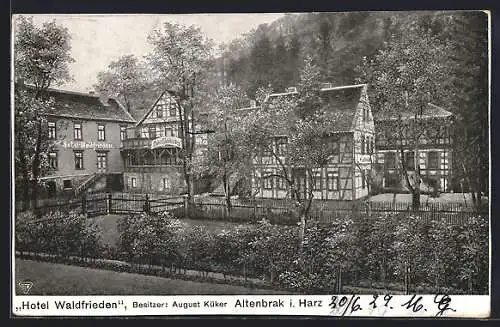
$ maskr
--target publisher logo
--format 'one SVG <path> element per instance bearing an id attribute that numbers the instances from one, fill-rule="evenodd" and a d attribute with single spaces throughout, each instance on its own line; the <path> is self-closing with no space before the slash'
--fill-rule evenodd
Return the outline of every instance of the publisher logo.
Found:
<path id="1" fill-rule="evenodd" d="M 33 285 L 33 282 L 29 281 L 22 281 L 18 283 L 18 285 L 22 293 L 26 295 L 29 293 Z"/>

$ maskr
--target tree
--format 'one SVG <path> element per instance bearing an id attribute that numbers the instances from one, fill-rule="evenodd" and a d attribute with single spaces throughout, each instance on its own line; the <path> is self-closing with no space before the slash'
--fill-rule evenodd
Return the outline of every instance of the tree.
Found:
<path id="1" fill-rule="evenodd" d="M 210 114 L 209 129 L 215 132 L 209 139 L 208 146 L 203 156 L 194 161 L 193 169 L 199 175 L 210 175 L 222 181 L 228 214 L 232 208 L 231 197 L 241 181 L 245 179 L 248 175 L 248 155 L 243 149 L 242 138 L 234 122 L 231 118 L 236 114 L 236 109 L 243 107 L 247 100 L 242 89 L 232 84 L 222 87 L 217 90 L 215 95 L 209 98 L 208 102 L 211 108 Z"/>
<path id="2" fill-rule="evenodd" d="M 480 11 L 472 13 L 455 13 L 451 15 L 446 15 L 442 18 L 445 27 L 443 33 L 451 44 L 452 50 L 449 56 L 449 62 L 452 72 L 450 76 L 451 87 L 450 102 L 456 110 L 456 121 L 454 125 L 453 141 L 455 162 L 454 173 L 457 182 L 464 184 L 464 188 L 471 193 L 474 207 L 480 208 L 482 194 L 487 193 L 489 177 L 489 153 L 488 149 L 489 137 L 488 112 L 488 22 L 486 14 Z"/>
<path id="3" fill-rule="evenodd" d="M 94 87 L 100 92 L 108 93 L 113 96 L 122 101 L 128 111 L 130 112 L 134 109 L 141 106 L 143 100 L 140 96 L 144 91 L 152 86 L 147 79 L 147 68 L 133 55 L 124 55 L 109 64 L 107 70 L 98 73 L 97 78 L 98 82 Z"/>
<path id="4" fill-rule="evenodd" d="M 16 22 L 15 31 L 14 54 L 14 66 L 16 79 L 22 83 L 26 82 L 31 85 L 30 92 L 16 88 L 15 97 L 15 114 L 16 164 L 19 164 L 19 175 L 24 191 L 25 201 L 29 197 L 29 189 L 32 189 L 31 196 L 35 203 L 37 199 L 39 178 L 47 166 L 46 157 L 49 149 L 48 134 L 44 126 L 45 118 L 44 114 L 51 110 L 50 100 L 46 96 L 46 91 L 49 87 L 71 80 L 69 72 L 69 63 L 74 61 L 70 55 L 71 47 L 70 43 L 71 37 L 67 29 L 53 22 L 45 23 L 40 27 L 35 26 L 32 19 L 20 16 Z"/>
<path id="5" fill-rule="evenodd" d="M 294 97 L 290 96 L 272 97 L 250 113 L 238 117 L 238 123 L 244 135 L 243 142 L 251 155 L 254 163 L 253 168 L 259 180 L 272 179 L 286 186 L 287 196 L 294 200 L 296 213 L 300 220 L 299 237 L 301 241 L 300 253 L 301 252 L 307 218 L 309 214 L 314 196 L 313 189 L 315 182 L 313 177 L 315 169 L 324 167 L 335 150 L 332 145 L 337 143 L 331 141 L 336 119 L 330 115 L 324 109 L 317 77 L 319 73 L 318 68 L 312 64 L 312 58 L 307 58 L 301 74 L 300 93 Z M 297 182 L 302 178 L 307 179 L 309 187 L 305 190 L 302 183 Z M 275 164 L 272 173 L 268 165 L 271 161 Z M 303 176 L 299 171 L 304 172 Z"/>
<path id="6" fill-rule="evenodd" d="M 254 94 L 261 87 L 266 87 L 273 83 L 271 73 L 274 69 L 273 64 L 274 63 L 273 56 L 273 49 L 271 41 L 268 35 L 268 29 L 267 25 L 261 25 L 256 33 L 255 40 L 251 47 L 250 56 L 250 77 L 251 83 L 249 91 L 249 94 Z"/>
<path id="7" fill-rule="evenodd" d="M 420 203 L 420 187 L 421 183 L 419 147 L 424 136 L 435 130 L 439 130 L 440 126 L 448 122 L 435 119 L 424 119 L 424 111 L 432 99 L 439 99 L 445 96 L 444 86 L 448 77 L 448 66 L 442 53 L 447 53 L 448 45 L 434 36 L 427 30 L 422 29 L 417 23 L 406 24 L 401 37 L 389 39 L 384 49 L 380 50 L 373 60 L 365 60 L 360 68 L 363 81 L 371 84 L 371 88 L 374 94 L 371 98 L 374 106 L 378 108 L 378 112 L 391 119 L 386 121 L 386 126 L 379 125 L 377 131 L 378 137 L 387 137 L 388 141 L 398 149 L 402 176 L 405 180 L 406 186 L 412 195 L 412 206 L 414 210 L 418 210 Z M 408 173 L 413 167 L 409 166 L 408 161 L 414 161 L 414 173 Z M 407 157 L 413 153 L 413 160 Z"/>
<path id="8" fill-rule="evenodd" d="M 281 33 L 276 40 L 273 49 L 272 53 L 273 57 L 273 63 L 271 71 L 269 72 L 271 76 L 271 83 L 274 89 L 279 90 L 283 90 L 287 87 L 289 82 L 289 78 L 287 74 L 288 67 L 286 62 L 287 58 L 287 51 L 284 37 Z"/>
<path id="9" fill-rule="evenodd" d="M 153 51 L 146 57 L 156 75 L 159 85 L 170 90 L 175 95 L 175 99 L 178 105 L 179 125 L 179 136 L 182 142 L 181 154 L 183 163 L 183 173 L 189 199 L 191 199 L 193 192 L 193 182 L 191 166 L 195 149 L 195 121 L 197 117 L 197 107 L 203 103 L 203 97 L 202 87 L 206 78 L 206 74 L 211 57 L 212 48 L 212 42 L 204 37 L 200 29 L 194 26 L 187 27 L 182 25 L 166 22 L 161 30 L 154 30 L 148 37 L 148 41 L 153 45 Z"/>

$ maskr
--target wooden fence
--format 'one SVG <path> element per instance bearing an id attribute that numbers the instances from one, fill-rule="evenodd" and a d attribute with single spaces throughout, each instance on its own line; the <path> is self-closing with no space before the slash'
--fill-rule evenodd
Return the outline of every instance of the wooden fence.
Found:
<path id="1" fill-rule="evenodd" d="M 71 199 L 61 198 L 55 199 L 40 206 L 33 206 L 33 202 L 28 206 L 27 211 L 33 211 L 36 215 L 40 216 L 54 212 L 67 212 L 74 211 L 80 213 L 85 213 L 90 217 L 109 214 L 124 214 L 146 212 L 152 212 L 157 213 L 165 211 L 175 211 L 179 216 L 182 211 L 181 209 L 185 207 L 185 200 L 181 197 L 173 197 L 163 198 L 154 195 L 133 193 L 118 193 L 96 193 L 84 194 L 76 198 Z M 16 212 L 20 212 L 24 211 L 21 203 L 16 203 Z"/>
<path id="2" fill-rule="evenodd" d="M 385 214 L 399 214 L 419 216 L 427 222 L 444 218 L 449 224 L 464 224 L 471 216 L 488 216 L 488 211 L 481 211 L 461 203 L 422 203 L 419 210 L 412 210 L 411 204 L 403 203 L 386 202 L 317 200 L 312 203 L 309 215 L 309 220 L 325 223 L 351 216 L 361 215 L 369 217 L 374 217 Z M 229 210 L 223 198 L 206 197 L 195 199 L 193 204 L 189 208 L 189 218 L 206 219 L 221 219 L 231 221 L 254 221 L 265 218 L 274 223 L 287 224 L 296 224 L 299 220 L 294 209 L 295 204 L 292 200 L 280 199 L 233 200 Z"/>
<path id="3" fill-rule="evenodd" d="M 276 224 L 298 224 L 299 218 L 296 213 L 294 200 L 286 199 L 255 199 L 251 200 L 235 199 L 231 200 L 231 207 L 227 206 L 224 198 L 216 197 L 194 197 L 191 203 L 187 203 L 187 198 L 179 196 L 169 197 L 162 197 L 158 195 L 131 193 L 102 193 L 86 194 L 76 199 L 56 199 L 39 207 L 29 209 L 41 215 L 57 211 L 65 212 L 74 211 L 85 213 L 90 217 L 108 214 L 124 214 L 146 212 L 157 213 L 168 211 L 180 218 L 187 217 L 197 219 L 220 220 L 238 222 L 257 221 L 265 218 Z M 309 213 L 309 220 L 323 223 L 327 223 L 350 216 L 353 217 L 359 215 L 370 217 L 375 217 L 385 214 L 399 214 L 419 216 L 427 222 L 444 218 L 449 224 L 463 224 L 472 216 L 488 216 L 488 211 L 479 211 L 462 203 L 422 203 L 418 211 L 412 210 L 411 205 L 406 203 L 358 201 L 323 201 L 317 200 L 312 203 Z M 16 206 L 16 212 L 22 211 L 20 206 Z"/>

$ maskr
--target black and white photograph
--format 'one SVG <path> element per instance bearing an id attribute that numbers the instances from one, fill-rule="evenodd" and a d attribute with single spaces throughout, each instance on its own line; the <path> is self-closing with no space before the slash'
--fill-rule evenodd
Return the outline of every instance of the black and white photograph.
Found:
<path id="1" fill-rule="evenodd" d="M 444 11 L 367 11 L 276 13 L 148 14 L 20 14 L 12 16 L 11 137 L 13 295 L 23 297 L 22 310 L 31 308 L 30 298 L 52 296 L 181 296 L 167 303 L 174 314 L 193 308 L 228 307 L 227 302 L 198 301 L 195 296 L 234 296 L 236 309 L 251 313 L 252 308 L 282 306 L 277 300 L 258 300 L 264 296 L 303 296 L 284 304 L 291 310 L 319 306 L 351 313 L 377 307 L 419 309 L 419 296 L 432 295 L 434 307 L 421 307 L 432 316 L 454 313 L 452 296 L 486 296 L 490 303 L 490 12 L 478 10 Z M 54 308 L 91 309 L 98 305 L 88 300 L 56 302 Z M 350 294 L 370 297 L 360 307 Z M 306 300 L 309 295 L 327 296 L 323 303 Z M 134 311 L 154 304 L 134 302 Z M 406 296 L 400 306 L 392 297 Z M 252 301 L 237 296 L 254 296 Z"/>

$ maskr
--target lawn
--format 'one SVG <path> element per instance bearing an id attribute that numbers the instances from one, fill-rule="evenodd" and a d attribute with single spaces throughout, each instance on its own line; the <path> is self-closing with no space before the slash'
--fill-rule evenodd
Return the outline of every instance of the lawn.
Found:
<path id="1" fill-rule="evenodd" d="M 36 295 L 193 295 L 197 294 L 214 295 L 259 294 L 286 294 L 286 292 L 258 289 L 252 289 L 239 286 L 219 284 L 203 283 L 126 273 L 72 266 L 27 260 L 15 259 L 15 277 L 16 283 L 28 280 L 34 283 L 29 295 Z"/>
<path id="2" fill-rule="evenodd" d="M 112 246 L 118 245 L 119 237 L 117 226 L 119 219 L 124 215 L 105 215 L 92 218 L 89 218 L 89 222 L 95 222 L 99 226 L 103 243 Z M 206 230 L 213 233 L 217 233 L 224 229 L 230 229 L 235 227 L 239 225 L 238 223 L 234 223 L 230 222 L 215 220 L 204 220 L 182 219 L 182 221 L 190 226 L 196 226 L 202 225 L 208 229 Z"/>

